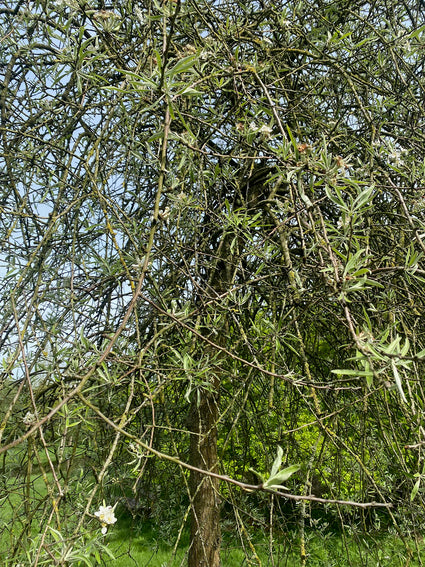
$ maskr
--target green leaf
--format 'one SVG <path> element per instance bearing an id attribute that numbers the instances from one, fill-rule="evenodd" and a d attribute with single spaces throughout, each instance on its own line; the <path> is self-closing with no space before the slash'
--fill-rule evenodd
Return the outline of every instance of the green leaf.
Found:
<path id="1" fill-rule="evenodd" d="M 420 358 L 424 358 L 425 356 L 425 349 L 421 350 L 420 352 L 416 353 L 416 357 L 420 359 Z"/>
<path id="2" fill-rule="evenodd" d="M 282 470 L 278 473 L 274 475 L 269 477 L 269 478 L 264 484 L 264 488 L 287 488 L 280 485 L 292 475 L 300 469 L 300 465 L 293 465 Z"/>
<path id="3" fill-rule="evenodd" d="M 178 96 L 185 95 L 197 96 L 202 94 L 202 91 L 197 90 L 193 88 L 190 86 L 186 87 L 185 87 L 177 93 Z"/>
<path id="4" fill-rule="evenodd" d="M 197 55 L 192 55 L 185 57 L 176 63 L 170 70 L 166 71 L 166 76 L 171 77 L 175 76 L 176 74 L 184 72 L 190 69 L 194 64 L 197 59 Z"/>
<path id="5" fill-rule="evenodd" d="M 359 277 L 365 274 L 370 272 L 371 271 L 367 268 L 362 268 L 352 274 L 352 277 Z"/>
<path id="6" fill-rule="evenodd" d="M 349 211 L 349 210 L 342 196 L 340 189 L 335 187 L 335 190 L 337 194 L 336 196 L 333 194 L 328 186 L 325 186 L 325 191 L 328 198 L 341 209 L 347 212 Z"/>
<path id="7" fill-rule="evenodd" d="M 63 540 L 63 538 L 60 532 L 52 527 L 50 526 L 48 526 L 49 529 L 52 535 L 56 542 L 64 541 Z"/>
<path id="8" fill-rule="evenodd" d="M 407 403 L 407 400 L 404 393 L 400 376 L 396 365 L 394 361 L 392 359 L 391 364 L 393 373 L 396 385 L 401 397 L 403 401 L 403 402 Z"/>
<path id="9" fill-rule="evenodd" d="M 425 26 L 421 26 L 409 34 L 408 39 L 417 38 L 424 32 L 425 32 Z"/>
<path id="10" fill-rule="evenodd" d="M 368 187 L 358 195 L 354 201 L 353 206 L 353 210 L 357 210 L 360 209 L 367 203 L 371 200 L 371 195 L 375 188 L 372 184 L 370 187 Z"/>
<path id="11" fill-rule="evenodd" d="M 353 46 L 353 50 L 357 49 L 364 45 L 364 44 L 369 43 L 376 42 L 377 40 L 377 38 L 372 36 L 368 36 L 370 37 L 365 38 L 358 43 Z"/>
<path id="12" fill-rule="evenodd" d="M 373 372 L 371 371 L 366 370 L 346 369 L 335 369 L 331 371 L 332 373 L 338 375 L 359 376 L 373 376 Z"/>
<path id="13" fill-rule="evenodd" d="M 373 384 L 373 373 L 370 373 L 372 374 L 366 376 L 366 382 L 368 387 L 371 388 Z"/>
<path id="14" fill-rule="evenodd" d="M 351 272 L 355 269 L 360 269 L 356 267 L 359 266 L 364 262 L 362 262 L 365 251 L 365 249 L 359 249 L 354 255 L 350 256 L 350 257 L 345 267 L 343 272 L 344 276 Z"/>
<path id="15" fill-rule="evenodd" d="M 395 339 L 385 348 L 385 352 L 388 354 L 392 354 L 400 352 L 399 351 L 399 346 L 401 338 L 398 334 Z"/>
<path id="16" fill-rule="evenodd" d="M 93 564 L 91 560 L 87 557 L 82 554 L 74 554 L 72 558 L 74 560 L 71 562 L 75 563 L 75 560 L 78 560 L 80 562 L 84 562 L 85 565 L 87 565 L 87 567 L 93 567 Z M 97 562 L 100 563 L 100 560 Z"/>
<path id="17" fill-rule="evenodd" d="M 298 145 L 296 141 L 288 124 L 287 123 L 286 127 L 291 141 L 294 148 L 295 153 L 297 157 L 299 156 Z"/>
<path id="18" fill-rule="evenodd" d="M 407 337 L 405 343 L 402 348 L 400 352 L 401 357 L 402 356 L 406 356 L 408 352 L 410 347 L 410 343 Z"/>
<path id="19" fill-rule="evenodd" d="M 410 497 L 410 501 L 412 502 L 416 496 L 418 492 L 420 485 L 421 478 L 419 477 L 416 482 L 412 490 Z"/>
<path id="20" fill-rule="evenodd" d="M 384 289 L 385 289 L 385 286 L 379 282 L 375 281 L 376 280 L 371 280 L 367 278 L 363 281 L 370 286 L 378 287 Z"/>
<path id="21" fill-rule="evenodd" d="M 277 474 L 281 466 L 283 453 L 283 449 L 279 446 L 278 445 L 277 454 L 277 455 L 272 466 L 271 472 L 270 475 L 271 477 Z"/>

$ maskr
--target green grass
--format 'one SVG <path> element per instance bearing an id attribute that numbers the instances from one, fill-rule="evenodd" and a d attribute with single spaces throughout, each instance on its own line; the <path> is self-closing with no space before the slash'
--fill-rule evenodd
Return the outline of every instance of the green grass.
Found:
<path id="1" fill-rule="evenodd" d="M 383 530 L 367 536 L 357 533 L 333 533 L 328 526 L 323 531 L 310 529 L 306 531 L 307 567 L 420 567 L 425 564 L 425 545 L 421 542 L 417 548 L 414 539 L 406 537 L 407 546 L 398 536 Z M 188 532 L 184 531 L 178 546 L 174 549 L 176 533 L 140 519 L 133 520 L 122 510 L 117 509 L 118 520 L 102 541 L 115 556 L 114 561 L 102 553 L 102 564 L 111 567 L 177 567 L 186 565 L 189 541 Z M 229 523 L 224 534 L 221 554 L 223 567 L 301 567 L 299 534 L 295 529 L 282 533 L 276 533 L 272 545 L 266 533 L 250 527 L 250 540 L 245 532 L 242 542 L 237 536 L 236 529 Z M 0 519 L 1 528 L 0 539 L 0 557 L 6 557 L 12 540 L 23 529 L 18 520 L 25 512 L 23 501 L 22 484 L 23 478 L 11 477 L 3 487 L 9 496 L 1 502 Z M 33 474 L 31 480 L 32 506 L 46 497 L 46 486 L 40 474 Z M 34 518 L 31 528 L 31 538 L 43 531 Z M 93 535 L 97 534 L 97 524 L 93 522 Z"/>
<path id="2" fill-rule="evenodd" d="M 409 540 L 407 548 L 398 537 L 386 532 L 375 537 L 370 536 L 352 535 L 344 539 L 341 534 L 321 534 L 311 529 L 306 534 L 307 567 L 420 567 L 422 563 L 419 557 L 414 541 Z M 122 521 L 120 527 L 116 526 L 107 536 L 108 546 L 114 554 L 117 560 L 107 560 L 105 565 L 116 567 L 177 567 L 186 565 L 188 544 L 186 535 L 174 556 L 172 544 L 161 540 L 156 529 L 148 523 L 134 526 L 129 522 Z M 299 534 L 293 533 L 282 535 L 273 542 L 273 559 L 270 552 L 270 544 L 266 535 L 261 533 L 253 534 L 251 541 L 252 548 L 246 540 L 243 545 L 233 534 L 225 534 L 221 555 L 223 567 L 297 567 L 301 566 Z M 419 555 L 425 556 L 425 548 L 422 543 Z"/>
<path id="3" fill-rule="evenodd" d="M 407 548 L 395 535 L 383 534 L 378 537 L 350 536 L 345 539 L 339 534 L 320 534 L 314 531 L 308 531 L 306 541 L 307 567 L 419 567 L 423 564 L 420 559 L 421 554 L 425 559 L 425 548 L 422 543 L 418 554 L 414 541 L 409 540 Z M 109 559 L 106 554 L 102 554 L 102 564 L 111 567 L 177 567 L 186 565 L 188 546 L 186 533 L 175 551 L 173 543 L 164 539 L 151 523 L 133 522 L 120 517 L 117 524 L 110 529 L 103 542 L 113 554 L 116 559 Z M 235 534 L 225 534 L 221 554 L 223 567 L 300 567 L 302 563 L 300 557 L 300 537 L 296 532 L 281 534 L 272 544 L 273 558 L 270 551 L 270 543 L 266 534 L 259 532 L 252 536 L 250 542 L 245 539 L 243 543 L 236 538 Z M 2 555 L 6 552 L 7 546 L 2 545 Z"/>

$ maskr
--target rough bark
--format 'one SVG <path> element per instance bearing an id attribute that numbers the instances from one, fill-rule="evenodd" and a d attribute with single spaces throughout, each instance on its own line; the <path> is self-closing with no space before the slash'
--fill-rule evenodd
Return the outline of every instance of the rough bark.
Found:
<path id="1" fill-rule="evenodd" d="M 220 567 L 221 530 L 220 525 L 220 508 L 219 481 L 192 470 L 190 480 L 190 485 L 192 502 L 191 519 L 191 546 L 189 552 L 188 567 Z M 218 394 L 215 392 L 203 391 L 199 404 L 194 400 L 191 412 L 191 428 L 192 432 L 190 450 L 190 461 L 192 465 L 204 470 L 217 471 L 218 460 L 217 453 L 217 421 L 219 413 L 218 404 Z M 219 386 L 215 383 L 214 389 Z"/>

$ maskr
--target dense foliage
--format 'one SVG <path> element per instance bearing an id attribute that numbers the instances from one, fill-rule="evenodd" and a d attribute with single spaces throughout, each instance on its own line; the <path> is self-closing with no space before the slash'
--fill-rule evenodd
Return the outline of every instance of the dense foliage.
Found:
<path id="1" fill-rule="evenodd" d="M 68 565 L 107 553 L 96 509 L 117 503 L 139 522 L 151 518 L 161 526 L 163 536 L 179 539 L 191 519 L 190 567 L 219 566 L 220 526 L 234 530 L 250 554 L 249 531 L 257 526 L 271 537 L 295 525 L 300 535 L 300 565 L 306 561 L 305 529 L 325 521 L 344 530 L 372 530 L 384 524 L 404 537 L 415 537 L 425 526 L 422 490 L 425 332 L 424 321 L 425 244 L 424 77 L 425 22 L 421 2 L 286 1 L 184 0 L 157 2 L 120 0 L 109 6 L 100 1 L 68 0 L 21 2 L 1 6 L 0 252 L 0 296 L 2 504 L 9 512 L 2 529 L 12 563 Z M 298 463 L 301 467 L 276 492 L 262 490 L 269 473 Z"/>

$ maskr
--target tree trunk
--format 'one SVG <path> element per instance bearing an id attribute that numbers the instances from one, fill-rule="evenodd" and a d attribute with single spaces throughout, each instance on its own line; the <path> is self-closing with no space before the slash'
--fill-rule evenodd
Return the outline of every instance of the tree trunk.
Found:
<path id="1" fill-rule="evenodd" d="M 218 480 L 195 471 L 191 471 L 190 479 L 191 511 L 191 541 L 188 560 L 188 567 L 220 567 L 221 532 L 220 519 L 220 505 L 219 484 Z M 215 374 L 209 389 L 205 388 L 199 390 L 199 396 L 193 396 L 189 419 L 191 435 L 190 446 L 190 464 L 200 469 L 218 473 L 217 435 L 217 425 L 219 414 L 219 402 L 220 380 Z M 210 273 L 209 286 L 219 294 L 229 287 L 231 279 L 231 260 L 229 235 L 225 235 L 218 247 L 216 264 Z"/>
<path id="2" fill-rule="evenodd" d="M 191 516 L 191 543 L 188 560 L 188 567 L 220 567 L 221 530 L 220 523 L 220 507 L 219 480 L 191 470 L 190 487 L 192 503 Z M 216 383 L 212 392 L 203 390 L 198 404 L 195 395 L 191 410 L 191 426 L 190 461 L 192 465 L 203 470 L 217 472 L 218 463 L 217 452 L 217 421 L 219 413 L 218 400 L 218 384 Z"/>
<path id="3" fill-rule="evenodd" d="M 190 490 L 192 503 L 191 514 L 191 541 L 188 560 L 188 567 L 219 567 L 221 539 L 219 481 L 196 471 L 191 471 L 190 482 Z M 201 389 L 199 398 L 194 397 L 190 411 L 190 429 L 191 433 L 190 452 L 190 464 L 200 469 L 218 473 L 217 432 L 217 426 L 219 415 L 219 402 L 220 380 L 216 375 L 210 389 Z M 219 297 L 226 293 L 231 287 L 238 269 L 241 252 L 244 246 L 244 239 L 231 228 L 222 235 L 215 253 L 215 264 L 210 271 L 209 286 Z M 248 179 L 245 183 L 245 190 L 241 193 L 245 201 L 237 206 L 245 205 L 247 212 L 255 212 L 259 200 L 264 198 L 264 181 L 271 170 L 262 168 Z M 224 337 L 228 336 L 227 318 L 224 313 L 220 336 L 216 337 L 212 336 L 215 342 L 222 342 Z"/>

